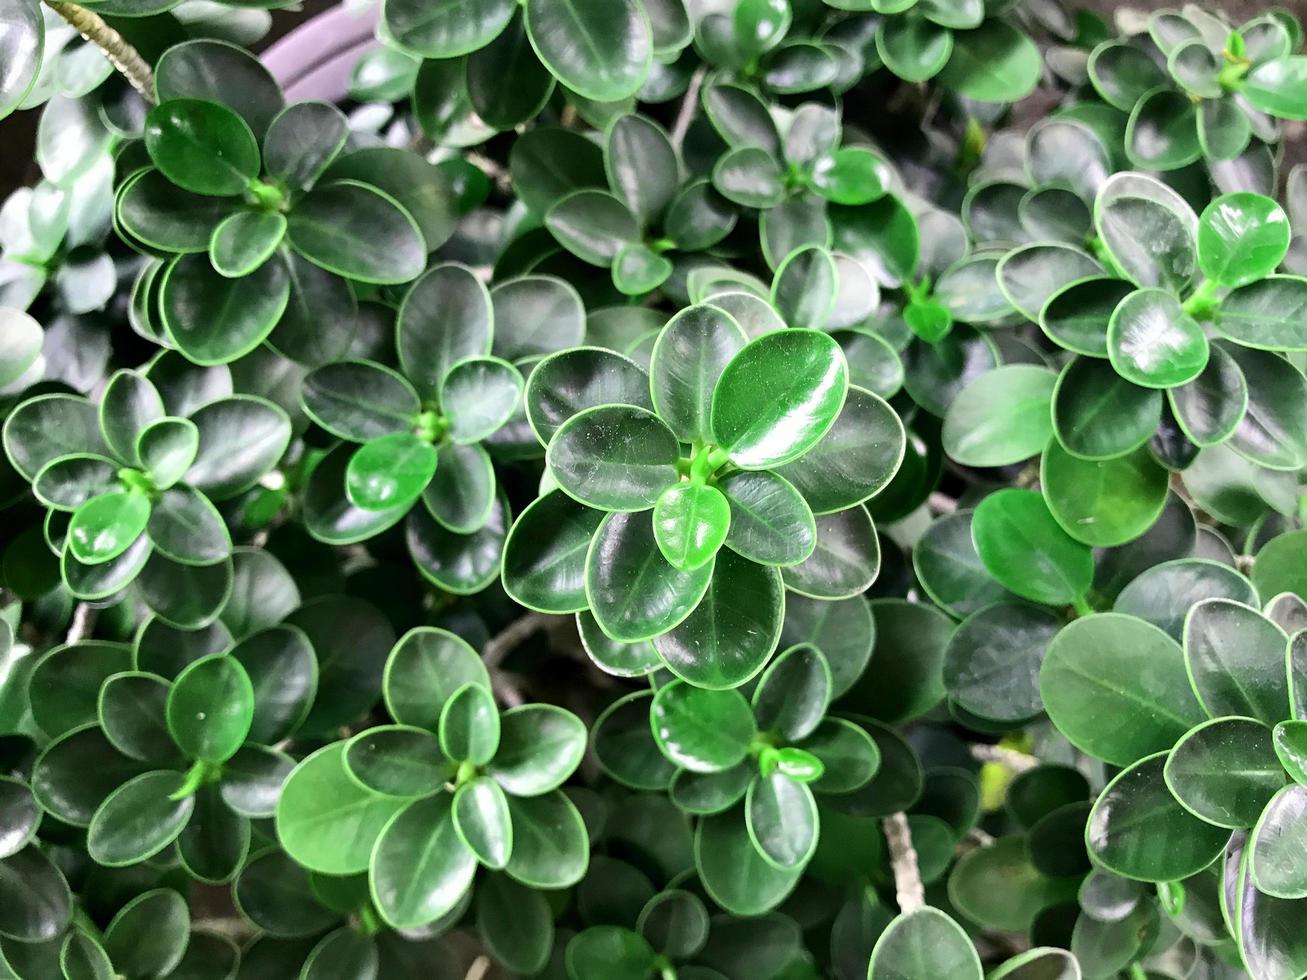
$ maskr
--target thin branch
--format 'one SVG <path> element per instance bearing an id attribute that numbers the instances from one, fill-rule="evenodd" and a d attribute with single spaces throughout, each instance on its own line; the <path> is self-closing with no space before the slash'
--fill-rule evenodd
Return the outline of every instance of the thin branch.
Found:
<path id="1" fill-rule="evenodd" d="M 79 603 L 75 608 L 67 635 L 65 639 L 65 644 L 73 644 L 79 642 L 87 637 L 93 629 L 98 612 L 95 608 L 86 603 Z"/>
<path id="2" fill-rule="evenodd" d="M 465 976 L 465 980 L 483 980 L 489 971 L 491 963 L 488 957 L 483 955 L 477 957 L 472 963 Z"/>
<path id="3" fill-rule="evenodd" d="M 913 845 L 910 828 L 904 812 L 898 812 L 884 818 L 882 825 L 889 849 L 889 855 L 895 883 L 896 899 L 901 913 L 909 913 L 925 905 L 924 888 L 919 871 L 917 854 Z"/>
<path id="4" fill-rule="evenodd" d="M 1012 749 L 996 745 L 982 744 L 974 744 L 969 747 L 972 757 L 983 763 L 995 763 L 1003 766 L 1015 773 L 1021 773 L 1039 766 L 1039 760 L 1029 754 Z"/>
<path id="5" fill-rule="evenodd" d="M 932 492 L 929 496 L 927 503 L 931 512 L 937 515 L 953 514 L 958 508 L 958 501 L 940 492 Z"/>
<path id="6" fill-rule="evenodd" d="M 116 70 L 123 76 L 149 105 L 156 102 L 152 70 L 142 56 L 116 30 L 111 27 L 97 14 L 77 4 L 60 0 L 45 0 L 46 4 L 56 13 L 79 32 L 83 38 L 101 50 Z"/>
<path id="7" fill-rule="evenodd" d="M 511 174 L 503 167 L 493 160 L 483 154 L 476 152 L 467 152 L 464 156 L 465 160 L 474 165 L 490 178 L 500 192 L 505 194 L 512 193 L 512 181 Z"/>
<path id="8" fill-rule="evenodd" d="M 706 66 L 700 66 L 693 74 L 677 115 L 671 135 L 672 144 L 679 149 L 683 144 L 690 125 L 696 115 L 700 91 L 707 72 Z"/>
<path id="9" fill-rule="evenodd" d="M 560 617 L 540 613 L 531 613 L 511 623 L 487 643 L 483 650 L 482 659 L 488 668 L 496 668 L 500 666 L 509 652 L 535 632 L 546 628 Z"/>

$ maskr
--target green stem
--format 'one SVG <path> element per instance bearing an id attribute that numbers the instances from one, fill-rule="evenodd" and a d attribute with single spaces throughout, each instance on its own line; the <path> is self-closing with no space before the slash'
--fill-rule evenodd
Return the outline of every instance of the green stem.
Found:
<path id="1" fill-rule="evenodd" d="M 1135 962 L 1130 965 L 1130 975 L 1133 980 L 1148 980 L 1147 973 L 1142 964 Z"/>
<path id="2" fill-rule="evenodd" d="M 1220 286 L 1214 280 L 1204 279 L 1190 296 L 1182 305 L 1184 312 L 1198 319 L 1210 319 L 1220 305 L 1216 295 Z"/>
<path id="3" fill-rule="evenodd" d="M 196 760 L 187 773 L 183 783 L 168 799 L 173 800 L 180 800 L 192 796 L 207 780 L 209 770 L 207 763 L 201 760 Z"/>
<path id="4" fill-rule="evenodd" d="M 1073 600 L 1073 607 L 1078 617 L 1093 615 L 1095 611 L 1083 595 L 1076 595 Z"/>

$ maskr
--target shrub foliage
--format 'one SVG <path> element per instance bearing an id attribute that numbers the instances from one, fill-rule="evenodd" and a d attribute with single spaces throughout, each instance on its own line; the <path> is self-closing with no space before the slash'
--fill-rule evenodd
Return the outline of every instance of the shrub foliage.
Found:
<path id="1" fill-rule="evenodd" d="M 22 980 L 377 980 L 514 975 L 576 980 L 1055 980 L 1307 976 L 1307 251 L 1307 169 L 1280 165 L 1307 112 L 1307 60 L 1297 19 L 1274 9 L 1240 25 L 1198 6 L 1103 18 L 1048 0 L 391 0 L 341 102 L 292 101 L 249 49 L 271 22 L 263 3 L 0 0 L 0 114 L 39 106 L 36 182 L 0 207 L 0 507 L 0 977 Z"/>

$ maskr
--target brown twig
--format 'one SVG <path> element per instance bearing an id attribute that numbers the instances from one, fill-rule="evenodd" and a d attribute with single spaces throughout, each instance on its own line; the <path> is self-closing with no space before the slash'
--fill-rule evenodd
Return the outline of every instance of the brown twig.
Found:
<path id="1" fill-rule="evenodd" d="M 700 91 L 706 75 L 706 67 L 701 66 L 693 74 L 677 115 L 671 134 L 671 140 L 674 146 L 679 149 L 683 144 L 690 125 L 696 115 Z"/>
<path id="2" fill-rule="evenodd" d="M 996 745 L 984 744 L 974 744 L 969 747 L 972 757 L 983 763 L 995 763 L 1003 766 L 1016 773 L 1021 773 L 1039 766 L 1039 760 L 1033 756 L 1016 750 Z"/>
<path id="3" fill-rule="evenodd" d="M 896 891 L 896 900 L 901 913 L 909 913 L 925 905 L 924 888 L 919 871 L 917 854 L 913 845 L 910 828 L 904 812 L 898 812 L 884 818 L 882 825 L 887 842 Z"/>
<path id="4" fill-rule="evenodd" d="M 149 65 L 135 48 L 97 14 L 77 4 L 60 0 L 44 0 L 50 8 L 81 34 L 83 38 L 101 50 L 113 66 L 150 105 L 156 101 L 153 73 Z"/>
<path id="5" fill-rule="evenodd" d="M 95 608 L 86 603 L 79 603 L 75 608 L 67 635 L 64 642 L 69 645 L 80 642 L 88 636 L 93 629 L 98 612 Z"/>

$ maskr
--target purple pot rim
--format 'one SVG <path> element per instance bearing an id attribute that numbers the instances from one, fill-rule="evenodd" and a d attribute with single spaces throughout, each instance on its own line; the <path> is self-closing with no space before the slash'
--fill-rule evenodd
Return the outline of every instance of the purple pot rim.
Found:
<path id="1" fill-rule="evenodd" d="M 379 4 L 373 4 L 361 11 L 354 11 L 340 5 L 315 16 L 291 30 L 262 53 L 261 60 L 282 87 L 289 101 L 318 100 L 337 104 L 348 97 L 350 77 L 359 57 L 379 44 L 375 34 L 379 19 Z"/>

